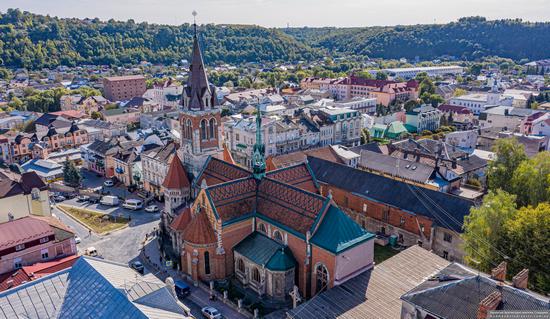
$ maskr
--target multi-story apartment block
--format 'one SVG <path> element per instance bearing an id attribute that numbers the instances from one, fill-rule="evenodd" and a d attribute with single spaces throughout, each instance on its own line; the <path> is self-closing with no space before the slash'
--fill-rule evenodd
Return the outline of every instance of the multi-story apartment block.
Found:
<path id="1" fill-rule="evenodd" d="M 143 178 L 143 186 L 145 191 L 149 192 L 158 198 L 163 197 L 162 183 L 166 178 L 171 161 L 173 160 L 176 153 L 176 143 L 168 143 L 167 145 L 161 146 L 156 146 L 147 150 L 144 150 L 141 154 L 141 158 Z"/>
<path id="2" fill-rule="evenodd" d="M 347 146 L 354 146 L 359 144 L 361 135 L 362 123 L 361 112 L 347 108 L 330 108 L 326 107 L 316 111 L 312 111 L 311 115 L 314 122 L 321 127 L 326 127 L 320 129 L 320 137 L 321 145 L 336 144 L 343 144 Z"/>
<path id="3" fill-rule="evenodd" d="M 418 132 L 421 132 L 425 130 L 433 131 L 439 128 L 441 120 L 442 112 L 435 108 L 430 105 L 423 105 L 406 113 L 406 124 L 411 126 L 413 128 Z"/>
<path id="4" fill-rule="evenodd" d="M 373 98 L 361 97 L 357 96 L 347 100 L 338 101 L 333 104 L 335 107 L 342 108 L 349 108 L 358 111 L 363 114 L 372 114 L 376 112 L 377 98 Z"/>
<path id="5" fill-rule="evenodd" d="M 107 99 L 111 101 L 121 101 L 128 100 L 132 98 L 138 96 L 142 96 L 146 92 L 146 88 L 145 77 L 141 75 L 132 75 L 128 76 L 123 76 L 107 77 L 103 79 L 104 94 Z"/>
<path id="6" fill-rule="evenodd" d="M 181 99 L 183 90 L 183 86 L 174 84 L 171 79 L 170 79 L 161 85 L 154 85 L 152 89 L 148 89 L 143 95 L 143 98 L 146 98 L 163 107 L 173 108 L 177 108 Z"/>
<path id="7" fill-rule="evenodd" d="M 61 111 L 65 111 L 74 110 L 81 112 L 85 114 L 91 114 L 92 112 L 96 112 L 104 108 L 108 103 L 108 101 L 104 97 L 100 96 L 95 96 L 85 97 L 79 94 L 74 95 L 65 95 L 60 98 Z"/>
<path id="8" fill-rule="evenodd" d="M 405 102 L 405 101 L 418 98 L 419 90 L 418 81 L 412 80 L 405 82 L 401 82 L 382 80 L 374 80 L 357 77 L 353 75 L 349 77 L 337 79 L 323 79 L 307 78 L 301 81 L 302 88 L 316 88 L 317 85 L 320 90 L 329 91 L 337 100 L 348 100 L 354 97 L 376 98 L 378 103 L 387 106 L 395 102 Z"/>
<path id="9" fill-rule="evenodd" d="M 466 107 L 471 110 L 474 115 L 478 115 L 486 110 L 491 107 L 498 106 L 513 106 L 513 97 L 509 97 L 503 96 L 495 86 L 491 91 L 487 93 L 474 93 L 451 98 L 449 104 L 453 105 L 462 106 Z"/>

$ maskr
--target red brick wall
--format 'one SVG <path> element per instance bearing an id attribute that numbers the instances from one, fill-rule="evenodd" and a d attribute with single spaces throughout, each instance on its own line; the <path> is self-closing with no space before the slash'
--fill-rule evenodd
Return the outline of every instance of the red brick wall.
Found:
<path id="1" fill-rule="evenodd" d="M 332 192 L 333 200 L 341 207 L 345 209 L 349 209 L 355 212 L 387 223 L 415 234 L 420 235 L 419 224 L 424 225 L 424 237 L 429 238 L 431 233 L 432 221 L 424 216 L 410 214 L 397 208 L 377 202 L 366 199 L 333 186 L 322 184 L 322 195 L 327 196 L 330 188 Z M 384 220 L 384 211 L 388 211 L 388 220 Z M 367 209 L 366 214 L 363 210 L 363 205 L 367 204 Z M 405 223 L 401 224 L 401 219 L 402 217 Z"/>
<path id="2" fill-rule="evenodd" d="M 311 275 L 311 296 L 315 295 L 317 291 L 316 264 L 317 265 L 320 263 L 324 265 L 327 269 L 329 274 L 329 282 L 328 289 L 332 288 L 333 286 L 336 267 L 336 256 L 321 248 L 312 245 L 312 259 L 311 266 L 312 264 Z"/>
<path id="3" fill-rule="evenodd" d="M 227 275 L 232 274 L 234 270 L 233 247 L 240 242 L 250 234 L 252 233 L 252 219 L 248 219 L 243 221 L 227 226 L 223 228 L 222 236 L 222 240 L 223 246 L 225 250 L 225 261 L 226 273 Z"/>

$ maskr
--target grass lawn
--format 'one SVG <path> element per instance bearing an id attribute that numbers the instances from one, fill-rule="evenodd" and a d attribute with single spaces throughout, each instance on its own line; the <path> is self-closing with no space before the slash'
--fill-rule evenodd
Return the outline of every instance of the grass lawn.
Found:
<path id="1" fill-rule="evenodd" d="M 374 260 L 376 264 L 378 264 L 391 257 L 399 253 L 401 251 L 392 249 L 390 245 L 383 246 L 376 244 L 374 246 Z"/>
<path id="2" fill-rule="evenodd" d="M 114 221 L 114 217 L 109 215 L 100 213 L 96 211 L 69 206 L 63 205 L 58 205 L 58 208 L 70 215 L 93 230 L 95 232 L 99 234 L 112 231 L 117 230 L 126 226 L 130 221 L 126 218 L 121 217 L 117 217 Z"/>

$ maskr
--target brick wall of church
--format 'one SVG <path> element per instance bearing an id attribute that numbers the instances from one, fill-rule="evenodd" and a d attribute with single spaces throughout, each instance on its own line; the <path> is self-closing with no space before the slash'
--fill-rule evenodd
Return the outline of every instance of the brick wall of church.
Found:
<path id="1" fill-rule="evenodd" d="M 311 296 L 313 296 L 317 293 L 316 267 L 321 264 L 327 268 L 329 275 L 328 289 L 333 288 L 335 269 L 336 271 L 336 256 L 329 252 L 323 249 L 316 246 L 312 245 L 312 261 L 311 290 Z"/>
<path id="2" fill-rule="evenodd" d="M 225 250 L 225 260 L 226 274 L 229 275 L 234 273 L 234 269 L 233 247 L 240 242 L 250 234 L 252 233 L 252 219 L 248 219 L 243 221 L 229 225 L 224 227 L 222 233 L 222 240 L 223 246 Z"/>

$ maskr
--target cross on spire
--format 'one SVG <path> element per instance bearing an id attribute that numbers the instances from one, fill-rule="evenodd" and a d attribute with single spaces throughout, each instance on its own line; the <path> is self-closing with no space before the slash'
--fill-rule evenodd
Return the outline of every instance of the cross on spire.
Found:
<path id="1" fill-rule="evenodd" d="M 194 37 L 198 36 L 197 35 L 197 30 L 196 17 L 198 13 L 197 13 L 194 9 L 192 13 L 193 17 L 193 20 L 194 24 L 193 22 L 194 30 Z"/>

